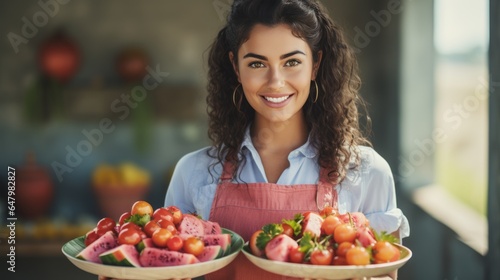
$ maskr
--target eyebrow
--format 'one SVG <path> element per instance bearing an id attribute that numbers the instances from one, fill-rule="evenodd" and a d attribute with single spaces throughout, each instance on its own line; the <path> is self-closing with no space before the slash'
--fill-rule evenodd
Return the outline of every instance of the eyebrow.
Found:
<path id="1" fill-rule="evenodd" d="M 247 58 L 251 57 L 256 58 L 258 59 L 267 61 L 269 59 L 265 56 L 260 55 L 253 53 L 248 53 L 244 55 L 243 58 Z M 305 53 L 299 50 L 295 50 L 297 51 L 294 51 L 284 54 L 280 56 L 280 59 L 284 59 L 294 55 L 297 54 L 307 55 Z"/>

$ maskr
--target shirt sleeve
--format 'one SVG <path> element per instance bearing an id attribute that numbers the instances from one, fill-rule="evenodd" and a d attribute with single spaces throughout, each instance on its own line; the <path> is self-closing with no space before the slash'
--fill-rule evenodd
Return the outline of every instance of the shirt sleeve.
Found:
<path id="1" fill-rule="evenodd" d="M 407 219 L 401 210 L 397 207 L 396 192 L 394 180 L 391 169 L 386 160 L 378 154 L 372 148 L 369 153 L 368 167 L 366 171 L 363 189 L 364 197 L 362 205 L 362 211 L 370 221 L 370 225 L 377 231 L 385 231 L 389 233 L 399 230 L 400 239 L 409 236 L 409 224 Z"/>
<path id="2" fill-rule="evenodd" d="M 180 159 L 176 165 L 173 173 L 167 190 L 165 202 L 165 206 L 169 206 L 174 205 L 180 209 L 184 213 L 195 212 L 195 208 L 190 193 L 191 192 L 190 187 L 193 184 L 190 184 L 189 179 L 191 178 L 190 173 L 191 168 L 193 165 L 194 154 L 191 153 L 184 156 Z"/>
<path id="3" fill-rule="evenodd" d="M 209 167 L 214 163 L 214 159 L 207 155 L 207 147 L 193 152 L 186 155 L 181 158 L 176 165 L 166 194 L 165 203 L 166 206 L 173 205 L 177 206 L 183 213 L 195 213 L 199 215 L 204 219 L 208 219 L 216 188 L 221 169 L 218 165 L 209 171 Z"/>

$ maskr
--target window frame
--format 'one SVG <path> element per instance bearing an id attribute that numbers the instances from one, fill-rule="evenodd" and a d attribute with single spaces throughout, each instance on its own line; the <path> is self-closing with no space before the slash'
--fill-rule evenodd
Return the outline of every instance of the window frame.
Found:
<path id="1" fill-rule="evenodd" d="M 488 202 L 487 210 L 488 222 L 488 252 L 486 256 L 486 279 L 500 279 L 500 242 L 500 145 L 500 108 L 500 13 L 500 0 L 490 0 L 490 31 L 489 52 L 488 56 L 490 77 L 495 77 L 489 85 L 489 126 L 488 149 L 489 153 L 488 166 Z"/>

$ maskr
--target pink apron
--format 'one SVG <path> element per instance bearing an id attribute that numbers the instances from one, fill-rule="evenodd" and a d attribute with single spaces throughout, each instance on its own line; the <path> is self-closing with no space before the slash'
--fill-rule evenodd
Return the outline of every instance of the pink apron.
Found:
<path id="1" fill-rule="evenodd" d="M 248 241 L 253 233 L 264 225 L 270 223 L 280 223 L 283 218 L 292 219 L 295 214 L 310 211 L 319 211 L 328 205 L 337 209 L 338 198 L 335 188 L 327 179 L 327 173 L 321 170 L 318 184 L 281 185 L 270 183 L 232 183 L 232 165 L 226 163 L 216 191 L 211 210 L 209 220 L 218 222 L 223 227 L 234 231 L 241 235 L 245 241 Z M 248 280 L 252 279 L 265 280 L 299 279 L 274 274 L 263 270 L 252 264 L 241 252 L 232 263 L 223 269 L 205 276 L 205 280 Z"/>

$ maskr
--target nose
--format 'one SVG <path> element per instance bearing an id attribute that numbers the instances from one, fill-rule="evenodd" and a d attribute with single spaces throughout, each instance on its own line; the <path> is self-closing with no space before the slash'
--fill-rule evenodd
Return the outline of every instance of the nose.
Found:
<path id="1" fill-rule="evenodd" d="M 285 81 L 283 73 L 282 74 L 279 68 L 273 68 L 275 69 L 270 69 L 269 74 L 268 86 L 271 90 L 276 91 L 278 91 L 285 86 Z"/>

